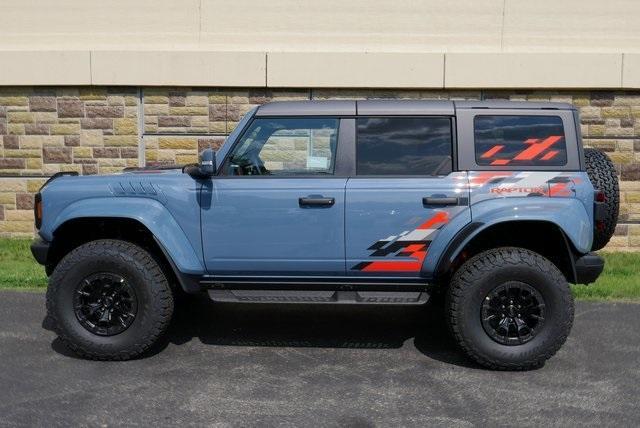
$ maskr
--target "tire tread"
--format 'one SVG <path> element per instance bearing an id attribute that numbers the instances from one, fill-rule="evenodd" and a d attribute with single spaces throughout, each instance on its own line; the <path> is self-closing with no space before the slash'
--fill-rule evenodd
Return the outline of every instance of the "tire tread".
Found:
<path id="1" fill-rule="evenodd" d="M 530 370 L 541 366 L 559 350 L 566 340 L 571 330 L 574 314 L 574 301 L 565 278 L 555 265 L 540 255 L 527 249 L 514 247 L 504 247 L 490 250 L 480 253 L 463 264 L 453 277 L 447 294 L 448 322 L 451 333 L 462 350 L 474 360 L 481 365 L 494 370 Z M 483 354 L 460 327 L 461 309 L 460 302 L 470 290 L 474 281 L 496 269 L 507 266 L 521 266 L 522 264 L 540 270 L 558 286 L 563 290 L 563 300 L 559 303 L 566 306 L 569 312 L 569 316 L 559 327 L 561 333 L 552 337 L 547 343 L 541 344 L 538 348 L 545 350 L 540 353 L 532 352 L 528 355 L 524 355 L 519 363 L 505 362 Z"/>
<path id="2" fill-rule="evenodd" d="M 71 350 L 83 358 L 98 360 L 127 360 L 138 357 L 148 350 L 161 336 L 167 329 L 172 317 L 174 304 L 173 294 L 162 270 L 158 264 L 148 252 L 136 245 L 126 241 L 110 239 L 103 239 L 89 242 L 78 247 L 65 256 L 58 265 L 50 277 L 46 295 L 46 301 L 47 311 L 53 322 L 52 326 L 64 344 Z M 76 264 L 89 257 L 98 257 L 107 255 L 118 257 L 123 264 L 135 264 L 149 287 L 153 296 L 150 300 L 149 314 L 151 319 L 150 326 L 138 341 L 127 349 L 114 352 L 108 346 L 100 345 L 84 340 L 73 338 L 61 327 L 56 317 L 57 294 L 59 287 L 63 286 L 64 279 L 69 272 Z"/>
<path id="3" fill-rule="evenodd" d="M 592 247 L 592 251 L 596 251 L 606 246 L 615 231 L 619 213 L 619 185 L 614 165 L 607 155 L 603 152 L 599 150 L 590 148 L 584 148 L 586 170 L 591 182 L 595 189 L 603 191 L 606 197 L 605 206 L 605 211 L 604 228 L 601 230 L 594 229 L 594 235 Z"/>

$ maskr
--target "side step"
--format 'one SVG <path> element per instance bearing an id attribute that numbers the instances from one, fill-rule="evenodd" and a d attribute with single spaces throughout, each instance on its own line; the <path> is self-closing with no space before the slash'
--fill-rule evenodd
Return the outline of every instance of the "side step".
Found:
<path id="1" fill-rule="evenodd" d="M 430 296 L 425 292 L 349 291 L 275 290 L 229 290 L 209 289 L 208 294 L 210 299 L 216 302 L 268 303 L 285 303 L 336 304 L 380 304 L 403 305 L 418 305 L 426 303 Z"/>

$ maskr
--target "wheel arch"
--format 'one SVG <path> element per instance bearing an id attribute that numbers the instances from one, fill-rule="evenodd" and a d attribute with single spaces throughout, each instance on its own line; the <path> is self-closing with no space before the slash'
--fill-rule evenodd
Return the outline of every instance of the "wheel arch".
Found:
<path id="1" fill-rule="evenodd" d="M 173 283 L 179 284 L 184 291 L 189 292 L 199 291 L 200 287 L 194 279 L 197 275 L 190 275 L 184 272 L 176 263 L 175 252 L 170 251 L 165 242 L 146 224 L 138 218 L 123 216 L 75 216 L 66 220 L 57 226 L 51 234 L 50 248 L 47 257 L 46 269 L 48 274 L 52 272 L 65 255 L 82 244 L 99 239 L 118 239 L 136 244 L 148 251 L 160 265 L 165 273 Z M 197 261 L 197 257 L 194 252 L 193 260 Z"/>
<path id="2" fill-rule="evenodd" d="M 49 219 L 45 217 L 42 227 L 39 233 L 46 241 L 53 241 L 55 233 L 63 224 L 80 219 L 113 219 L 113 221 L 136 221 L 144 226 L 158 241 L 165 249 L 181 272 L 192 274 L 202 274 L 204 270 L 202 260 L 202 249 L 200 243 L 200 235 L 191 237 L 195 242 L 194 246 L 187 235 L 165 205 L 153 199 L 140 197 L 110 197 L 108 198 L 92 198 L 82 199 L 72 203 L 60 210 L 53 209 L 57 214 Z"/>
<path id="3" fill-rule="evenodd" d="M 506 220 L 492 223 L 472 222 L 463 227 L 450 242 L 441 255 L 434 271 L 433 277 L 436 282 L 447 283 L 453 273 L 464 262 L 480 252 L 493 248 L 510 246 L 525 248 L 540 254 L 556 265 L 570 283 L 575 283 L 577 279 L 575 264 L 575 257 L 577 250 L 561 226 L 554 222 L 546 220 L 523 219 L 525 220 Z"/>

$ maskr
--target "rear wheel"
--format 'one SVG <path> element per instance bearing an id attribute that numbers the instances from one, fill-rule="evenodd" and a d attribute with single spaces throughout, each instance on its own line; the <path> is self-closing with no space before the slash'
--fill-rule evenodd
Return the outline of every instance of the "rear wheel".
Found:
<path id="1" fill-rule="evenodd" d="M 614 165 L 606 154 L 599 150 L 588 148 L 584 148 L 586 170 L 591 182 L 595 189 L 604 193 L 604 207 L 605 215 L 601 223 L 596 225 L 594 229 L 594 237 L 592 247 L 593 252 L 603 248 L 609 241 L 615 230 L 619 212 L 619 185 Z"/>
<path id="2" fill-rule="evenodd" d="M 506 247 L 483 252 L 467 261 L 454 275 L 448 291 L 447 304 L 449 325 L 456 340 L 463 350 L 477 362 L 486 367 L 503 370 L 525 370 L 539 367 L 561 347 L 569 334 L 573 321 L 574 303 L 567 281 L 554 264 L 537 253 L 522 248 Z"/>
<path id="3" fill-rule="evenodd" d="M 47 312 L 53 320 L 56 333 L 71 350 L 86 358 L 108 360 L 123 360 L 137 357 L 149 349 L 165 331 L 171 319 L 174 304 L 171 290 L 163 271 L 149 253 L 132 243 L 116 240 L 98 240 L 84 244 L 67 254 L 58 265 L 50 278 L 47 294 Z"/>

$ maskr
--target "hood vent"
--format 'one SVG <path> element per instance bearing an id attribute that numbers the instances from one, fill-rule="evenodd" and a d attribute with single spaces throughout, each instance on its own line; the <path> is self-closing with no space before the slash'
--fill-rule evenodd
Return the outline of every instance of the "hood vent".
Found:
<path id="1" fill-rule="evenodd" d="M 153 184 L 147 181 L 132 181 L 123 181 L 116 183 L 110 184 L 110 189 L 115 196 L 144 197 L 156 199 L 165 204 L 166 198 L 159 186 Z"/>

